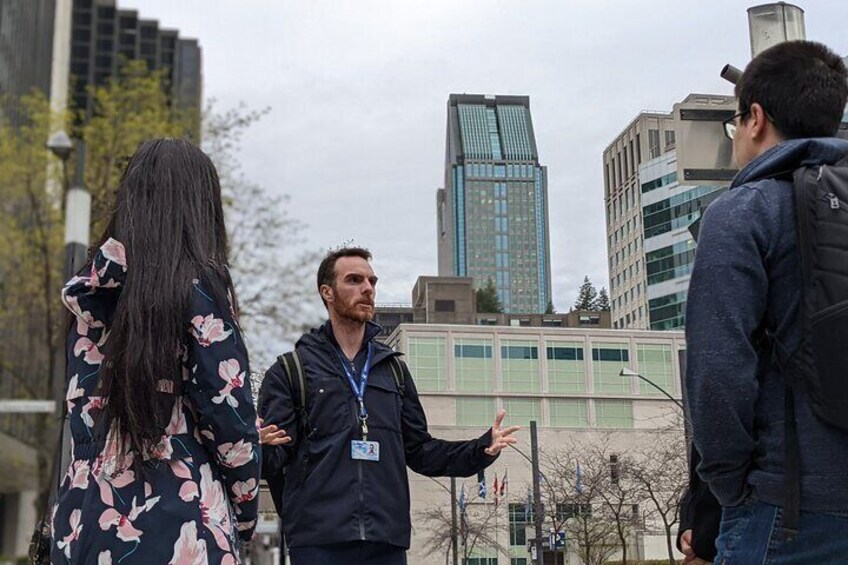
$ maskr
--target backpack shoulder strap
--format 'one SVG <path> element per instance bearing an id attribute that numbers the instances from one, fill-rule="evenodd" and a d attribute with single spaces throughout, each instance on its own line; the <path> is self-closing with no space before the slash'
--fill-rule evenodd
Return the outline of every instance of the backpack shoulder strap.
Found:
<path id="1" fill-rule="evenodd" d="M 403 370 L 402 361 L 400 360 L 398 355 L 393 355 L 390 361 L 390 365 L 393 376 L 402 399 L 405 395 L 405 371 Z"/>
<path id="2" fill-rule="evenodd" d="M 293 394 L 296 409 L 302 409 L 306 407 L 306 387 L 303 366 L 297 351 L 293 350 L 282 355 L 278 356 L 278 362 L 284 370 Z"/>

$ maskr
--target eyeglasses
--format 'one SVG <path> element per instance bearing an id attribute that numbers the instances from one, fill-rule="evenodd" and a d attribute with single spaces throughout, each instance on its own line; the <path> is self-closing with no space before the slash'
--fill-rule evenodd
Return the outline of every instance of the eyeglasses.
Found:
<path id="1" fill-rule="evenodd" d="M 724 133 L 728 139 L 733 140 L 738 126 L 735 120 L 743 118 L 746 115 L 750 113 L 750 109 L 743 112 L 741 112 L 724 121 L 723 122 Z"/>

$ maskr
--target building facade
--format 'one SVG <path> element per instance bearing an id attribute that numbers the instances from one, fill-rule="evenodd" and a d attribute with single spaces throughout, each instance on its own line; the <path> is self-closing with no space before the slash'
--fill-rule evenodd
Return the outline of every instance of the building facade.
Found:
<path id="1" fill-rule="evenodd" d="M 473 277 L 475 289 L 493 281 L 505 312 L 543 313 L 551 302 L 551 283 L 547 185 L 547 169 L 539 163 L 528 96 L 492 96 L 451 94 L 447 106 L 448 113 L 444 188 L 437 191 L 439 276 Z"/>
<path id="2" fill-rule="evenodd" d="M 634 453 L 652 444 L 660 434 L 668 434 L 686 450 L 678 406 L 653 387 L 633 377 L 620 377 L 621 368 L 631 368 L 646 376 L 674 398 L 681 398 L 679 355 L 685 346 L 682 332 L 621 331 L 608 329 L 418 325 L 401 325 L 391 336 L 388 343 L 405 354 L 434 437 L 457 440 L 477 437 L 491 426 L 499 407 L 507 411 L 505 425 L 521 425 L 519 450 L 529 454 L 529 421 L 538 423 L 540 453 L 545 457 L 555 455 L 572 442 L 594 444 L 605 437 L 619 454 Z M 501 564 L 530 565 L 527 543 L 533 532 L 525 508 L 531 476 L 530 465 L 519 452 L 507 449 L 487 472 L 488 487 L 508 474 L 508 486 L 498 508 L 492 507 L 494 496 L 490 493 L 485 501 L 476 497 L 477 479 L 459 479 L 458 486 L 477 507 L 494 513 L 491 525 L 502 548 L 476 546 L 470 563 L 480 565 Z M 434 555 L 427 541 L 432 527 L 426 520 L 427 511 L 450 504 L 449 480 L 425 478 L 410 471 L 413 529 L 409 564 L 428 564 L 444 561 L 445 555 Z M 636 537 L 631 557 L 662 558 L 665 540 L 648 523 Z M 572 551 L 568 563 L 580 563 Z M 632 500 L 635 513 L 639 502 Z"/>
<path id="3" fill-rule="evenodd" d="M 666 330 L 683 328 L 685 324 L 685 308 L 689 277 L 694 259 L 695 242 L 690 229 L 710 203 L 728 186 L 736 171 L 731 166 L 732 144 L 724 135 L 721 122 L 735 114 L 736 99 L 729 96 L 692 94 L 676 105 L 669 114 L 641 113 L 604 152 L 604 172 L 608 254 L 610 273 L 610 299 L 613 328 Z"/>

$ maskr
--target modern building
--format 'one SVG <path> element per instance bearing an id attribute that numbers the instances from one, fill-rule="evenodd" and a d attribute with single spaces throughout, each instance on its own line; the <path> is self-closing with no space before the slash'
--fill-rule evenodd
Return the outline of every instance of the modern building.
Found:
<path id="1" fill-rule="evenodd" d="M 163 71 L 167 89 L 176 107 L 198 111 L 202 105 L 202 51 L 196 39 L 181 38 L 177 30 L 161 29 L 157 20 L 141 18 L 136 10 L 121 10 L 114 0 L 3 0 L 0 4 L 0 94 L 23 95 L 36 89 L 46 94 L 57 108 L 71 106 L 86 115 L 93 110 L 88 90 L 92 86 L 102 85 L 117 75 L 123 63 L 130 60 L 145 60 L 149 69 Z M 14 119 L 14 108 L 7 106 L 3 111 Z"/>
<path id="2" fill-rule="evenodd" d="M 451 440 L 479 437 L 491 425 L 499 408 L 507 410 L 506 423 L 524 426 L 517 436 L 524 455 L 530 453 L 528 427 L 530 419 L 538 423 L 540 453 L 550 457 L 572 441 L 587 444 L 609 437 L 620 454 L 635 453 L 656 441 L 659 434 L 666 434 L 684 450 L 684 438 L 678 406 L 644 381 L 620 376 L 621 368 L 632 368 L 649 378 L 675 399 L 681 398 L 679 354 L 685 348 L 683 332 L 626 331 L 607 329 L 512 327 L 401 324 L 389 338 L 389 344 L 406 355 L 433 436 Z M 527 489 L 531 481 L 530 464 L 517 451 L 507 450 L 487 472 L 489 489 L 496 476 L 501 480 L 508 471 L 508 489 L 500 508 L 491 507 L 494 501 L 490 491 L 487 501 L 476 500 L 475 504 L 488 506 L 496 514 L 490 525 L 507 552 L 479 545 L 470 563 L 530 565 L 527 543 L 533 532 L 525 511 Z M 435 480 L 409 472 L 414 530 L 409 564 L 428 564 L 445 561 L 444 555 L 435 556 L 426 541 L 429 531 L 424 515 L 428 509 L 450 507 L 449 480 Z M 632 556 L 663 558 L 665 538 L 658 535 L 649 518 L 637 537 Z M 478 491 L 475 478 L 458 481 L 470 499 Z M 642 513 L 637 506 L 644 501 L 632 500 L 635 515 Z M 568 562 L 579 563 L 574 554 Z"/>
<path id="3" fill-rule="evenodd" d="M 447 106 L 448 113 L 444 188 L 437 190 L 439 276 L 472 277 L 476 289 L 493 281 L 505 312 L 543 313 L 551 302 L 551 280 L 546 167 L 540 165 L 531 117 L 528 97 L 451 94 Z"/>
<path id="4" fill-rule="evenodd" d="M 75 108 L 88 113 L 93 111 L 89 87 L 102 85 L 117 75 L 120 68 L 125 62 L 132 60 L 144 60 L 149 69 L 162 71 L 165 77 L 166 87 L 175 105 L 185 109 L 200 109 L 202 92 L 201 53 L 197 40 L 180 38 L 177 30 L 161 29 L 157 20 L 141 18 L 136 10 L 119 9 L 114 0 L 74 0 L 70 68 L 72 80 L 72 99 Z"/>
<path id="5" fill-rule="evenodd" d="M 685 324 L 685 307 L 689 276 L 694 260 L 695 241 L 689 229 L 709 203 L 728 186 L 736 171 L 731 167 L 732 145 L 724 135 L 721 122 L 735 114 L 736 99 L 729 96 L 691 94 L 668 113 L 641 113 L 603 153 L 608 253 L 610 273 L 610 299 L 613 327 L 658 330 L 683 328 Z"/>
<path id="6" fill-rule="evenodd" d="M 567 313 L 494 313 L 478 312 L 476 306 L 476 297 L 472 277 L 456 277 L 420 276 L 416 282 L 412 292 L 412 303 L 408 305 L 396 304 L 378 305 L 375 311 L 374 321 L 384 329 L 380 339 L 387 339 L 400 324 L 437 324 L 532 327 L 581 327 L 610 328 L 610 311 L 593 311 L 573 310 Z"/>

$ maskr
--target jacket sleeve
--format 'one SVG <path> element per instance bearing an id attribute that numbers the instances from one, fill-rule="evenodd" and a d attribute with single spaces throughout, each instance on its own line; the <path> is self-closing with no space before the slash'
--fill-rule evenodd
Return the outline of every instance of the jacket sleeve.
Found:
<path id="1" fill-rule="evenodd" d="M 62 301 L 75 317 L 77 322 L 77 330 L 80 335 L 86 336 L 89 328 L 101 329 L 109 325 L 121 288 L 125 284 L 127 267 L 124 247 L 119 241 L 109 238 L 96 253 L 86 272 L 68 281 L 62 292 Z"/>
<path id="2" fill-rule="evenodd" d="M 713 561 L 717 553 L 715 543 L 718 536 L 721 518 L 721 507 L 717 500 L 709 489 L 708 485 L 701 480 L 696 470 L 697 466 L 700 462 L 700 457 L 694 446 L 690 446 L 689 485 L 680 503 L 680 522 L 677 537 L 677 548 L 681 550 L 681 535 L 687 530 L 692 530 L 692 547 L 695 552 L 696 556 L 706 561 Z"/>
<path id="3" fill-rule="evenodd" d="M 425 476 L 448 476 L 467 477 L 475 474 L 492 464 L 498 458 L 487 455 L 484 451 L 491 443 L 491 428 L 478 438 L 464 441 L 447 441 L 434 438 L 429 434 L 425 415 L 412 377 L 405 363 L 401 363 L 404 374 L 404 394 L 402 410 L 402 431 L 407 465 L 414 471 Z"/>
<path id="4" fill-rule="evenodd" d="M 287 435 L 292 438 L 292 442 L 284 446 L 274 446 L 262 445 L 263 458 L 262 477 L 270 482 L 279 478 L 282 474 L 283 470 L 293 458 L 295 447 L 298 443 L 299 432 L 295 414 L 291 388 L 284 370 L 279 363 L 275 363 L 266 372 L 265 377 L 260 388 L 259 399 L 259 414 L 266 426 L 273 424 L 279 428 L 285 430 Z"/>
<path id="5" fill-rule="evenodd" d="M 227 494 L 236 515 L 236 525 L 241 539 L 250 540 L 256 524 L 258 509 L 258 494 L 261 464 L 256 415 L 251 393 L 247 350 L 230 306 L 221 304 L 209 290 L 210 286 L 195 280 L 191 296 L 191 320 L 188 328 L 191 365 L 191 377 L 186 386 L 186 392 L 197 411 L 199 419 L 198 427 L 204 445 L 218 465 Z"/>
<path id="6" fill-rule="evenodd" d="M 758 396 L 758 352 L 755 342 L 755 334 L 764 316 L 769 288 L 765 262 L 770 238 L 766 226 L 770 212 L 761 191 L 744 186 L 722 195 L 704 213 L 688 295 L 686 328 L 688 405 L 695 445 L 701 456 L 698 472 L 724 507 L 741 504 L 747 494 L 746 478 L 756 445 L 754 430 L 755 403 Z"/>

